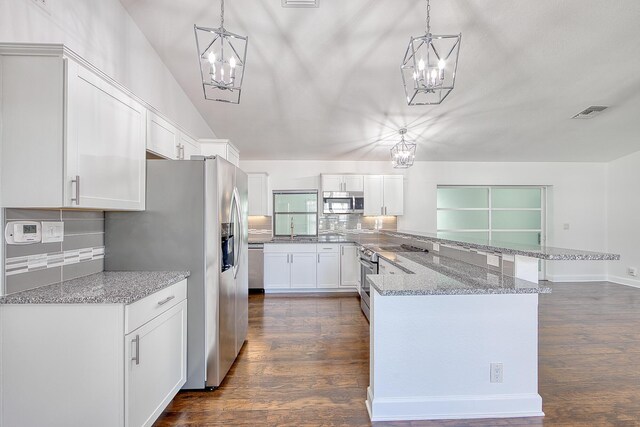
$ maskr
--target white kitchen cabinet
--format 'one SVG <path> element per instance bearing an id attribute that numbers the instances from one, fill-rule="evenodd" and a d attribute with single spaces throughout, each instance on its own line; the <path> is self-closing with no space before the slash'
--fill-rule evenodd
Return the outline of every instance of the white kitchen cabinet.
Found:
<path id="1" fill-rule="evenodd" d="M 187 284 L 186 279 L 129 305 L 119 304 L 8 304 L 0 306 L 0 348 L 2 387 L 2 410 L 0 414 L 0 426 L 85 426 L 104 427 L 125 426 L 129 427 L 150 426 L 186 382 Z"/>
<path id="2" fill-rule="evenodd" d="M 290 254 L 277 252 L 275 253 L 269 253 L 266 249 L 268 245 L 265 245 L 264 262 L 264 289 L 275 288 L 291 288 L 291 283 Z"/>
<path id="3" fill-rule="evenodd" d="M 340 259 L 341 249 L 340 245 L 334 244 L 317 244 L 317 288 L 336 288 L 340 287 Z"/>
<path id="4" fill-rule="evenodd" d="M 190 160 L 192 156 L 201 154 L 200 146 L 198 142 L 183 132 L 180 132 L 179 137 L 179 143 L 181 151 L 180 159 L 185 160 Z"/>
<path id="5" fill-rule="evenodd" d="M 403 195 L 403 183 L 404 177 L 401 175 L 365 175 L 364 180 L 364 215 L 371 216 L 389 215 L 398 216 L 403 215 L 404 198 Z"/>
<path id="6" fill-rule="evenodd" d="M 364 184 L 363 181 L 363 175 L 341 175 L 321 174 L 321 186 L 323 192 L 362 192 Z"/>
<path id="7" fill-rule="evenodd" d="M 2 207 L 145 210 L 145 194 L 146 109 L 129 95 L 82 64 L 61 47 L 36 55 L 28 51 L 0 50 L 0 64 L 2 103 L 1 158 Z"/>
<path id="8" fill-rule="evenodd" d="M 227 139 L 199 139 L 201 154 L 207 156 L 220 156 L 236 166 L 239 166 L 239 150 Z"/>
<path id="9" fill-rule="evenodd" d="M 147 150 L 155 154 L 168 159 L 176 159 L 180 158 L 181 151 L 179 137 L 179 130 L 165 119 L 151 111 L 147 111 L 147 129 L 146 146 Z"/>
<path id="10" fill-rule="evenodd" d="M 248 215 L 253 216 L 270 216 L 269 203 L 269 176 L 265 173 L 248 173 Z"/>
<path id="11" fill-rule="evenodd" d="M 317 286 L 316 269 L 317 271 L 316 254 L 315 252 L 300 252 L 299 251 L 291 253 L 291 288 L 316 288 Z"/>
<path id="12" fill-rule="evenodd" d="M 357 287 L 360 279 L 360 274 L 359 251 L 357 245 L 347 244 L 340 244 L 340 287 L 351 288 Z"/>

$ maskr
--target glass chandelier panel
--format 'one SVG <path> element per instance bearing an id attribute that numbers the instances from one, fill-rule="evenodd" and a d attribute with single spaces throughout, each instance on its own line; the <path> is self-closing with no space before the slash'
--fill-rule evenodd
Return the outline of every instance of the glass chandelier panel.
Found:
<path id="1" fill-rule="evenodd" d="M 221 0 L 221 20 L 219 28 L 210 28 L 194 26 L 203 90 L 205 99 L 209 100 L 239 104 L 243 79 L 248 41 L 248 37 L 235 34 L 228 31 L 224 28 L 224 0 Z"/>
<path id="2" fill-rule="evenodd" d="M 455 35 L 435 35 L 431 33 L 430 24 L 430 1 L 427 0 L 426 34 L 420 36 L 412 37 L 406 50 L 401 69 L 406 98 L 409 105 L 423 105 L 440 104 L 454 88 L 461 38 L 461 34 Z"/>
<path id="3" fill-rule="evenodd" d="M 394 168 L 399 169 L 407 168 L 411 167 L 414 163 L 416 151 L 416 144 L 410 141 L 406 141 L 404 135 L 406 134 L 407 130 L 403 128 L 399 132 L 401 136 L 401 141 L 391 148 L 391 152 L 392 164 Z"/>

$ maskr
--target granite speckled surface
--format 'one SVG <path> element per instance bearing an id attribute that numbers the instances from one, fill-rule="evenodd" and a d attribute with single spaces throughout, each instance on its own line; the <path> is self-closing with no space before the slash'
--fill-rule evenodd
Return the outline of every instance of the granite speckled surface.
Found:
<path id="1" fill-rule="evenodd" d="M 439 238 L 436 234 L 390 230 L 370 231 L 352 231 L 320 235 L 316 238 L 294 238 L 293 241 L 287 238 L 274 238 L 267 236 L 260 238 L 260 243 L 353 243 L 361 245 L 371 245 L 378 246 L 396 244 L 400 241 L 411 244 L 410 240 L 450 245 L 462 248 L 473 249 L 493 253 L 525 256 L 547 260 L 560 261 L 595 261 L 620 260 L 620 255 L 616 254 L 576 250 L 543 246 L 543 247 L 486 240 L 468 240 L 462 241 Z"/>
<path id="2" fill-rule="evenodd" d="M 158 291 L 174 284 L 188 277 L 191 273 L 183 271 L 151 272 L 137 271 L 107 271 L 87 276 L 1 297 L 0 304 L 130 304 L 148 296 Z"/>
<path id="3" fill-rule="evenodd" d="M 545 285 L 533 283 L 460 261 L 453 259 L 428 253 L 403 252 L 397 253 L 380 252 L 379 256 L 394 265 L 413 274 L 368 275 L 367 278 L 372 286 L 383 296 L 422 295 L 462 295 L 505 294 L 550 293 L 552 289 Z"/>

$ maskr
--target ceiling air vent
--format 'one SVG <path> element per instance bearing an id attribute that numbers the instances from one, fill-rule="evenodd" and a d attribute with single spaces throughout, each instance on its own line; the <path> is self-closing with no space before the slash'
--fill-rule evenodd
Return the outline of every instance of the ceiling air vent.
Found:
<path id="1" fill-rule="evenodd" d="M 573 116 L 572 119 L 589 119 L 598 115 L 603 111 L 609 107 L 606 106 L 591 106 Z"/>
<path id="2" fill-rule="evenodd" d="M 318 7 L 319 5 L 319 0 L 282 0 L 282 7 L 295 8 L 311 8 Z"/>

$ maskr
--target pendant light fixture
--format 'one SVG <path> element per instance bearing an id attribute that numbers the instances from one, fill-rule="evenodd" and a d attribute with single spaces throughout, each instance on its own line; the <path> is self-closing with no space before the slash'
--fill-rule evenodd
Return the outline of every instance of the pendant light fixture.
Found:
<path id="1" fill-rule="evenodd" d="M 416 144 L 412 142 L 406 141 L 404 136 L 407 132 L 406 127 L 398 130 L 402 140 L 391 148 L 392 166 L 397 169 L 405 169 L 411 167 L 414 163 L 416 151 Z"/>
<path id="2" fill-rule="evenodd" d="M 454 88 L 461 38 L 461 34 L 455 35 L 435 35 L 431 33 L 430 20 L 430 0 L 426 0 L 426 31 L 424 35 L 411 37 L 401 67 L 403 82 L 408 105 L 423 105 L 440 104 Z"/>
<path id="3" fill-rule="evenodd" d="M 220 28 L 207 28 L 194 25 L 195 35 L 203 90 L 205 99 L 209 100 L 239 104 L 243 79 L 248 41 L 248 37 L 235 34 L 227 31 L 224 27 L 224 0 L 221 0 Z"/>

